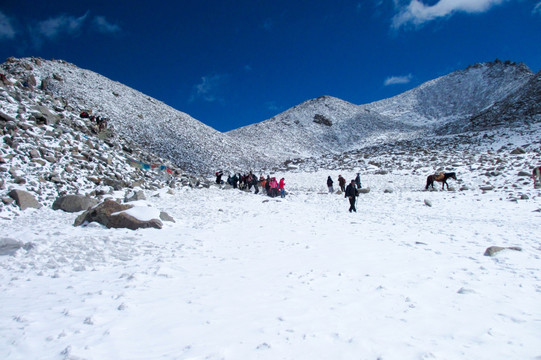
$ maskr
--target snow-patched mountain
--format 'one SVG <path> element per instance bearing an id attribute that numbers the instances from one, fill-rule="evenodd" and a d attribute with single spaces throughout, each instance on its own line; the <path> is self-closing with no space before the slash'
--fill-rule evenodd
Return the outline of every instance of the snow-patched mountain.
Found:
<path id="1" fill-rule="evenodd" d="M 513 63 L 509 61 L 504 62 L 497 60 L 493 62 L 472 65 L 464 70 L 460 70 L 427 82 L 411 90 L 394 97 L 365 105 L 364 108 L 389 117 L 398 123 L 427 127 L 437 127 L 442 126 L 449 122 L 470 118 L 504 98 L 528 82 L 535 75 L 526 65 Z"/>
<path id="2" fill-rule="evenodd" d="M 263 149 L 274 157 L 285 159 L 290 158 L 313 156 L 318 154 L 337 153 L 353 149 L 383 139 L 390 140 L 406 133 L 410 133 L 417 128 L 407 125 L 397 124 L 388 117 L 372 111 L 331 96 L 323 96 L 307 101 L 288 110 L 268 120 L 227 132 L 229 135 L 252 145 Z"/>
<path id="3" fill-rule="evenodd" d="M 492 106 L 469 119 L 461 121 L 451 124 L 440 132 L 444 133 L 457 133 L 469 131 L 480 131 L 500 127 L 510 127 L 520 125 L 529 125 L 533 123 L 541 122 L 541 71 L 534 76 L 528 82 L 510 94 L 502 100 L 497 102 Z"/>
<path id="4" fill-rule="evenodd" d="M 82 69 L 74 65 L 61 60 L 49 61 L 35 58 L 11 59 L 3 64 L 1 70 L 15 81 L 19 80 L 26 85 L 50 94 L 56 98 L 61 98 L 72 108 L 79 111 L 91 110 L 93 114 L 110 119 L 109 123 L 121 137 L 126 138 L 147 150 L 166 158 L 185 170 L 200 173 L 211 172 L 217 168 L 249 169 L 256 165 L 254 159 L 258 159 L 257 165 L 264 163 L 265 156 L 258 156 L 258 150 L 249 148 L 245 144 L 217 131 L 186 114 L 144 94 L 89 70 Z"/>
<path id="5" fill-rule="evenodd" d="M 359 106 L 328 96 L 309 100 L 266 121 L 228 132 L 231 136 L 257 147 L 263 148 L 275 157 L 294 157 L 315 156 L 352 150 L 384 142 L 424 136 L 449 123 L 468 119 L 502 100 L 528 83 L 535 76 L 525 64 L 497 61 L 490 63 L 477 64 L 427 82 L 416 88 L 391 98 Z"/>

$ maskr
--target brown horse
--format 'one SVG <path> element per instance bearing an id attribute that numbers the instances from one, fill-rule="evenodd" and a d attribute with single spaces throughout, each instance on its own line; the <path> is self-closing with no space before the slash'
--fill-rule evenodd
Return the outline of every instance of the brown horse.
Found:
<path id="1" fill-rule="evenodd" d="M 433 186 L 431 187 L 434 188 L 434 181 L 442 182 L 442 191 L 444 188 L 446 184 L 449 191 L 449 186 L 447 183 L 447 179 L 451 178 L 452 179 L 457 180 L 456 175 L 454 172 L 449 173 L 445 173 L 441 172 L 441 173 L 434 175 L 429 175 L 427 178 L 427 183 L 425 189 L 426 190 L 428 190 L 429 186 Z"/>

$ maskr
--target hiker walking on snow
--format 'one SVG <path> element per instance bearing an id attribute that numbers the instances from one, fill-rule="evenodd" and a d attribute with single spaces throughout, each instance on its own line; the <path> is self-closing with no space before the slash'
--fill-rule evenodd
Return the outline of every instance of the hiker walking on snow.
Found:
<path id="1" fill-rule="evenodd" d="M 333 193 L 333 179 L 332 181 L 331 176 L 328 176 L 327 182 L 328 190 L 329 188 L 329 193 Z"/>
<path id="2" fill-rule="evenodd" d="M 345 190 L 345 195 L 349 200 L 350 205 L 349 212 L 353 212 L 352 211 L 356 212 L 355 204 L 357 195 L 357 191 L 356 187 L 355 180 L 351 180 L 350 184 L 349 184 Z"/>
<path id="3" fill-rule="evenodd" d="M 338 180 L 341 191 L 344 192 L 345 190 L 345 185 L 346 181 L 345 178 L 344 178 L 340 175 L 339 174 Z"/>

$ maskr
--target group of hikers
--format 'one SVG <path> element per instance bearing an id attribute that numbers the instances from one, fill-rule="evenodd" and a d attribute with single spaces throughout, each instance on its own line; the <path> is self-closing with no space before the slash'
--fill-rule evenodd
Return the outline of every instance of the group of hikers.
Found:
<path id="1" fill-rule="evenodd" d="M 236 189 L 251 191 L 252 186 L 254 189 L 254 193 L 257 194 L 260 192 L 259 188 L 260 186 L 267 195 L 274 198 L 280 195 L 281 199 L 285 197 L 285 181 L 283 177 L 279 181 L 274 177 L 267 175 L 266 179 L 262 174 L 259 178 L 250 171 L 248 174 L 241 175 L 241 173 L 229 174 L 227 180 L 224 182 Z M 220 169 L 216 174 L 216 184 L 224 184 L 222 178 L 224 173 Z"/>
<path id="2" fill-rule="evenodd" d="M 357 173 L 356 178 L 350 181 L 350 182 L 346 187 L 346 179 L 340 174 L 338 178 L 338 183 L 341 191 L 345 194 L 345 197 L 349 199 L 350 207 L 348 212 L 356 212 L 356 206 L 355 208 L 356 199 L 358 195 L 358 190 L 362 188 L 361 182 L 360 173 Z M 329 190 L 329 194 L 334 192 L 333 183 L 334 183 L 331 177 L 332 176 L 328 176 L 327 181 L 327 186 Z"/>
<path id="3" fill-rule="evenodd" d="M 98 133 L 106 129 L 107 128 L 107 124 L 109 119 L 100 116 L 96 116 L 92 115 L 92 111 L 83 111 L 79 114 L 81 118 L 86 118 L 90 120 L 90 122 L 95 123 L 97 126 Z"/>

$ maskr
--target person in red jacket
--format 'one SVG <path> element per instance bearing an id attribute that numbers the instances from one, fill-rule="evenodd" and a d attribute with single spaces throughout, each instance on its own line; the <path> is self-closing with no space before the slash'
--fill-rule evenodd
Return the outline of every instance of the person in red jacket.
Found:
<path id="1" fill-rule="evenodd" d="M 284 178 L 281 178 L 278 186 L 278 190 L 280 191 L 281 198 L 284 198 L 285 196 L 285 182 Z"/>

